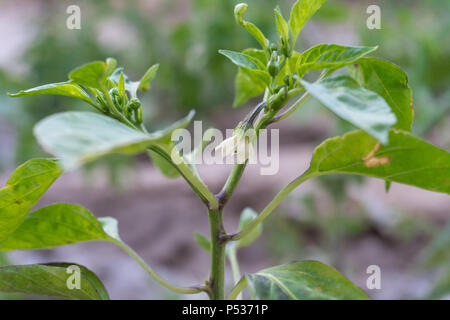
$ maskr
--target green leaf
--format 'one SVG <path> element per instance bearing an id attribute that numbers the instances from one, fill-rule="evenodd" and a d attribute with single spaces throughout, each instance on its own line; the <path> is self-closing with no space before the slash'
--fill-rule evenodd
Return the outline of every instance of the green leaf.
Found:
<path id="1" fill-rule="evenodd" d="M 153 162 L 153 163 L 163 175 L 169 178 L 176 178 L 180 176 L 180 174 L 178 170 L 168 161 L 163 157 L 154 151 L 153 150 L 149 150 L 148 152 L 149 156 Z"/>
<path id="2" fill-rule="evenodd" d="M 210 252 L 211 250 L 211 244 L 209 239 L 205 236 L 197 232 L 194 232 L 194 236 L 195 240 L 199 246 L 205 250 L 205 251 Z"/>
<path id="3" fill-rule="evenodd" d="M 138 87 L 139 90 L 144 91 L 148 90 L 150 86 L 150 82 L 156 77 L 157 72 L 159 68 L 159 64 L 155 64 L 149 68 L 141 79 L 140 79 Z"/>
<path id="4" fill-rule="evenodd" d="M 335 137 L 325 141 L 315 149 L 309 170 L 303 176 L 316 176 L 341 173 L 362 175 L 410 185 L 433 191 L 450 194 L 450 154 L 446 151 L 430 144 L 407 132 L 391 129 L 390 132 L 388 145 L 381 145 L 372 137 L 362 131 L 356 131 L 348 133 L 341 137 Z"/>
<path id="5" fill-rule="evenodd" d="M 339 76 L 334 78 L 326 78 L 314 83 L 309 83 L 303 80 L 301 82 L 307 91 L 333 112 L 376 138 L 384 144 L 388 142 L 388 131 L 396 122 L 396 118 L 383 98 L 377 94 L 362 87 L 353 79 L 347 76 Z"/>
<path id="6" fill-rule="evenodd" d="M 289 26 L 293 39 L 294 45 L 300 33 L 304 26 L 307 22 L 314 14 L 327 0 L 298 0 L 293 6 L 291 10 L 289 22 Z"/>
<path id="7" fill-rule="evenodd" d="M 239 106 L 243 104 L 251 98 L 261 95 L 264 91 L 267 86 L 271 82 L 270 75 L 266 72 L 245 68 L 239 68 L 237 75 L 235 79 L 235 97 L 233 105 L 235 107 Z M 265 52 L 261 50 L 251 48 L 243 51 L 243 53 L 256 59 L 262 64 L 265 65 L 267 64 L 267 58 Z"/>
<path id="8" fill-rule="evenodd" d="M 21 90 L 20 92 L 13 94 L 7 94 L 11 97 L 20 97 L 24 96 L 45 94 L 56 95 L 60 95 L 67 96 L 75 98 L 82 100 L 91 104 L 92 102 L 90 98 L 86 92 L 80 87 L 76 84 L 72 83 L 72 81 L 66 81 L 68 82 L 63 82 L 44 85 L 25 90 Z"/>
<path id="9" fill-rule="evenodd" d="M 262 224 L 259 224 L 247 236 L 237 241 L 236 245 L 238 248 L 250 245 L 252 243 L 261 235 L 262 231 Z M 248 225 L 252 222 L 252 220 L 256 218 L 258 214 L 252 209 L 250 208 L 245 208 L 242 212 L 240 218 L 239 226 L 238 231 L 241 231 Z"/>
<path id="10" fill-rule="evenodd" d="M 287 23 L 283 16 L 282 17 L 281 11 L 279 7 L 275 8 L 277 9 L 274 9 L 276 24 L 277 32 L 280 37 L 284 39 L 287 44 L 289 41 L 289 28 Z"/>
<path id="11" fill-rule="evenodd" d="M 252 23 L 244 20 L 243 17 L 244 12 L 247 10 L 248 6 L 246 3 L 241 3 L 236 5 L 234 11 L 236 22 L 247 30 L 259 43 L 262 47 L 262 48 L 266 50 L 268 41 L 262 32 Z"/>
<path id="12" fill-rule="evenodd" d="M 411 131 L 413 120 L 414 112 L 412 104 L 412 92 L 408 85 L 408 79 L 406 74 L 397 66 L 387 61 L 376 58 L 363 58 L 358 60 L 355 64 L 349 67 L 350 74 L 365 88 L 377 93 L 383 97 L 397 117 L 397 121 L 395 128 L 407 131 Z"/>
<path id="13" fill-rule="evenodd" d="M 47 249 L 59 246 L 73 244 L 88 241 L 110 241 L 119 240 L 117 229 L 117 221 L 112 218 L 103 218 L 100 223 L 91 212 L 81 206 L 73 204 L 66 204 L 60 203 L 41 208 L 27 215 L 22 224 L 4 241 L 0 243 L 0 251 L 39 249 Z"/>
<path id="14" fill-rule="evenodd" d="M 142 151 L 153 145 L 170 141 L 172 131 L 188 123 L 194 115 L 193 111 L 186 117 L 165 129 L 149 134 L 144 133 L 133 129 L 112 118 L 99 114 L 88 112 L 66 112 L 52 115 L 42 120 L 35 126 L 34 131 L 36 137 L 45 150 L 61 159 L 62 166 L 65 168 L 72 168 L 85 162 L 94 160 L 106 154 L 117 153 L 134 154 Z"/>
<path id="15" fill-rule="evenodd" d="M 237 75 L 235 79 L 235 98 L 233 104 L 234 107 L 238 107 L 246 102 L 251 98 L 256 97 L 262 94 L 266 87 L 266 83 L 259 78 L 258 78 L 256 74 L 249 72 L 249 69 L 239 68 Z"/>
<path id="16" fill-rule="evenodd" d="M 69 78 L 78 84 L 88 87 L 95 88 L 101 90 L 107 87 L 105 83 L 109 75 L 106 63 L 101 61 L 95 61 L 81 66 L 75 69 L 69 73 Z"/>
<path id="17" fill-rule="evenodd" d="M 28 161 L 16 169 L 7 182 L 5 187 L 0 190 L 0 241 L 2 241 L 17 229 L 25 217 L 53 183 L 62 173 L 55 160 L 39 159 L 34 159 Z"/>
<path id="18" fill-rule="evenodd" d="M 256 59 L 249 55 L 243 53 L 227 50 L 219 50 L 219 53 L 230 59 L 234 64 L 240 67 L 257 70 L 262 70 L 264 69 L 264 65 L 263 65 Z"/>
<path id="19" fill-rule="evenodd" d="M 302 53 L 298 59 L 296 69 L 299 76 L 304 77 L 305 73 L 311 70 L 328 69 L 337 69 L 347 65 L 351 64 L 362 57 L 376 50 L 379 47 L 345 46 L 333 44 L 320 44 L 309 49 Z"/>
<path id="20" fill-rule="evenodd" d="M 66 299 L 83 300 L 109 300 L 108 294 L 102 283 L 93 272 L 80 265 L 68 263 L 56 263 L 54 264 L 38 264 L 26 265 L 8 266 L 0 267 L 0 291 L 40 295 Z M 70 272 L 67 268 L 70 266 L 75 266 L 79 268 L 80 272 L 80 289 L 74 288 L 70 290 L 68 284 L 72 284 L 76 271 Z"/>
<path id="21" fill-rule="evenodd" d="M 265 269 L 254 274 L 246 274 L 246 278 L 253 296 L 258 299 L 265 300 L 334 300 L 338 299 L 343 300 L 355 300 L 368 299 L 367 295 L 358 287 L 332 267 L 326 265 L 317 261 L 295 261 L 287 264 Z"/>

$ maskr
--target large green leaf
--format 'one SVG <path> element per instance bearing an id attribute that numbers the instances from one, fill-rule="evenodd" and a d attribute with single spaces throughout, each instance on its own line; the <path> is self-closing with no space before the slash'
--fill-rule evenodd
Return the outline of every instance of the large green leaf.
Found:
<path id="1" fill-rule="evenodd" d="M 305 73 L 311 70 L 328 69 L 337 69 L 347 65 L 351 64 L 360 58 L 376 50 L 378 47 L 347 46 L 332 44 L 320 44 L 309 49 L 302 53 L 297 61 L 296 70 L 300 77 L 303 77 Z"/>
<path id="2" fill-rule="evenodd" d="M 293 43 L 295 44 L 297 38 L 304 26 L 307 22 L 314 14 L 327 0 L 298 0 L 293 6 L 291 10 L 289 22 L 289 26 L 293 39 Z"/>
<path id="3" fill-rule="evenodd" d="M 0 190 L 0 242 L 8 236 L 13 233 L 37 202 L 53 183 L 62 173 L 55 160 L 41 159 L 34 159 L 26 162 L 15 170 L 7 182 L 5 187 Z"/>
<path id="4" fill-rule="evenodd" d="M 59 298 L 79 300 L 109 300 L 108 294 L 102 283 L 93 272 L 80 265 L 68 263 L 56 263 L 54 264 L 40 264 L 26 265 L 8 266 L 0 267 L 0 291 L 21 293 L 55 297 Z M 67 269 L 70 266 L 75 266 L 79 268 L 80 272 L 80 289 L 75 288 L 69 289 L 68 282 L 70 285 L 75 274 Z"/>
<path id="5" fill-rule="evenodd" d="M 114 153 L 122 153 L 131 154 L 140 152 L 152 145 L 170 140 L 172 131 L 182 126 L 185 126 L 193 117 L 194 113 L 192 112 L 185 118 L 171 126 L 163 130 L 148 134 L 135 130 L 110 117 L 90 112 L 66 112 L 52 115 L 40 121 L 34 128 L 34 132 L 40 144 L 49 152 L 60 158 L 64 168 L 71 168 L 87 161 L 93 160 L 107 154 Z"/>
<path id="6" fill-rule="evenodd" d="M 388 181 L 406 184 L 437 192 L 450 193 L 450 153 L 426 142 L 414 136 L 407 132 L 391 129 L 390 132 L 388 145 L 381 145 L 372 137 L 362 131 L 356 131 L 348 133 L 341 137 L 335 137 L 325 141 L 315 149 L 310 167 L 303 177 L 309 177 L 327 174 L 343 173 L 369 176 L 383 179 Z"/>
<path id="7" fill-rule="evenodd" d="M 27 215 L 22 224 L 8 237 L 0 244 L 0 251 L 39 249 L 46 249 L 71 244 L 88 241 L 114 241 L 118 240 L 117 221 L 112 218 L 103 218 L 99 221 L 91 212 L 79 205 L 59 203 L 51 205 L 37 210 Z"/>
<path id="8" fill-rule="evenodd" d="M 266 269 L 253 274 L 246 274 L 246 278 L 253 296 L 258 299 L 269 300 L 316 300 L 320 299 L 333 300 L 339 299 L 348 300 L 353 300 L 368 299 L 367 295 L 358 287 L 332 267 L 326 265 L 317 261 L 295 261 L 287 264 Z"/>
<path id="9" fill-rule="evenodd" d="M 313 83 L 309 83 L 303 80 L 300 81 L 308 92 L 328 108 L 342 118 L 370 134 L 383 143 L 388 143 L 388 131 L 396 122 L 396 117 L 385 100 L 376 93 L 368 90 L 361 86 L 353 79 L 347 76 L 339 76 L 332 78 L 327 78 Z"/>
<path id="10" fill-rule="evenodd" d="M 176 178 L 180 176 L 180 174 L 178 170 L 174 167 L 175 166 L 162 156 L 156 152 L 152 150 L 148 151 L 149 156 L 151 159 L 156 168 L 165 176 L 169 178 Z"/>
<path id="11" fill-rule="evenodd" d="M 368 89 L 377 93 L 385 99 L 397 117 L 397 122 L 394 128 L 410 131 L 412 126 L 414 112 L 412 102 L 412 92 L 408 85 L 408 79 L 406 74 L 397 66 L 387 61 L 376 58 L 363 58 L 358 60 L 355 64 L 349 67 L 351 75 L 363 86 Z"/>
<path id="12" fill-rule="evenodd" d="M 90 98 L 84 90 L 76 84 L 71 81 L 66 82 L 54 83 L 36 87 L 27 90 L 23 90 L 17 93 L 13 94 L 7 94 L 11 97 L 20 97 L 24 96 L 45 94 L 56 95 L 60 95 L 72 97 L 82 100 L 89 103 L 92 103 Z"/>

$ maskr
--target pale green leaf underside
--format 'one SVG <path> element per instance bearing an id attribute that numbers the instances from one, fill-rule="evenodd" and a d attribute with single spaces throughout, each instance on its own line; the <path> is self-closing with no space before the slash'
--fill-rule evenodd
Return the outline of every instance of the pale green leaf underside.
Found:
<path id="1" fill-rule="evenodd" d="M 131 154 L 141 152 L 150 146 L 169 139 L 172 131 L 182 125 L 188 123 L 193 116 L 192 112 L 184 119 L 178 122 L 166 129 L 149 134 L 144 133 L 133 129 L 112 118 L 98 114 L 89 112 L 66 112 L 56 114 L 48 117 L 42 120 L 35 126 L 34 131 L 36 137 L 45 150 L 61 159 L 62 166 L 67 169 L 72 168 L 84 162 L 90 161 L 110 153 L 120 153 Z"/>
<path id="2" fill-rule="evenodd" d="M 367 295 L 358 287 L 332 267 L 326 265 L 317 261 L 295 261 L 287 264 L 265 269 L 254 274 L 246 274 L 246 278 L 248 282 L 250 290 L 256 299 L 268 300 L 353 300 L 368 299 Z"/>
<path id="3" fill-rule="evenodd" d="M 79 99 L 89 103 L 92 103 L 89 97 L 83 89 L 70 81 L 65 82 L 54 83 L 36 87 L 21 91 L 17 93 L 13 94 L 7 94 L 11 97 L 20 97 L 25 96 L 46 94 L 55 95 L 60 95 L 67 96 Z"/>
<path id="4" fill-rule="evenodd" d="M 377 93 L 385 99 L 397 117 L 397 124 L 393 127 L 407 131 L 411 131 L 414 113 L 412 103 L 412 91 L 408 86 L 408 82 L 407 75 L 397 66 L 387 61 L 376 58 L 362 58 L 349 67 L 350 74 L 363 86 L 368 89 Z"/>
<path id="5" fill-rule="evenodd" d="M 70 263 L 56 263 L 54 264 L 40 264 L 26 265 L 8 266 L 0 267 L 0 291 L 30 294 L 77 300 L 109 300 L 108 293 L 101 282 L 94 273 L 82 266 Z M 80 289 L 69 289 L 66 282 L 72 283 L 69 278 L 75 274 L 68 273 L 66 268 L 72 265 L 79 266 L 81 273 L 81 278 Z"/>
<path id="6" fill-rule="evenodd" d="M 289 28 L 293 37 L 293 43 L 295 44 L 296 40 L 304 26 L 312 16 L 327 0 L 298 0 L 293 6 L 291 10 L 290 17 L 288 24 L 289 24 Z"/>
<path id="7" fill-rule="evenodd" d="M 389 144 L 380 146 L 370 159 L 366 158 L 377 145 L 377 140 L 362 131 L 350 132 L 341 137 L 335 137 L 325 141 L 315 149 L 309 170 L 303 176 L 316 176 L 320 175 L 339 173 L 356 174 L 379 178 L 389 181 L 406 184 L 437 192 L 450 193 L 450 153 L 416 137 L 407 132 L 390 129 Z"/>
<path id="8" fill-rule="evenodd" d="M 9 179 L 4 188 L 0 189 L 0 242 L 16 230 L 26 216 L 42 196 L 54 182 L 62 173 L 55 160 L 39 159 L 34 159 L 28 161 L 16 169 Z"/>
<path id="9" fill-rule="evenodd" d="M 309 49 L 302 53 L 298 59 L 296 69 L 300 77 L 303 77 L 305 73 L 311 70 L 328 69 L 337 69 L 353 63 L 360 58 L 376 50 L 377 47 L 347 46 L 332 44 L 320 44 Z"/>
<path id="10" fill-rule="evenodd" d="M 333 78 L 327 78 L 314 83 L 309 83 L 303 80 L 301 82 L 307 91 L 324 105 L 340 117 L 373 136 L 383 143 L 388 143 L 388 131 L 396 122 L 396 117 L 384 99 L 377 94 L 362 87 L 353 79 L 347 76 L 340 76 Z"/>
<path id="11" fill-rule="evenodd" d="M 27 215 L 23 222 L 10 236 L 0 243 L 0 251 L 39 249 L 47 249 L 59 246 L 72 244 L 89 241 L 104 241 L 119 240 L 117 228 L 117 221 L 112 218 L 102 218 L 100 223 L 93 214 L 86 209 L 79 205 L 59 203 L 44 207 L 33 212 Z"/>

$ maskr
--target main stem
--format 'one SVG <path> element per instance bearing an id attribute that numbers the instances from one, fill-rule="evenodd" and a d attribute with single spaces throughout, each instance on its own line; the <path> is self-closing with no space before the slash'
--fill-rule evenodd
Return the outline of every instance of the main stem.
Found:
<path id="1" fill-rule="evenodd" d="M 223 226 L 223 222 L 222 218 L 223 214 L 221 209 L 216 210 L 208 210 L 211 238 L 211 273 L 209 281 L 210 293 L 210 298 L 214 300 L 221 300 L 225 299 L 225 253 L 226 241 L 222 240 L 225 233 Z"/>

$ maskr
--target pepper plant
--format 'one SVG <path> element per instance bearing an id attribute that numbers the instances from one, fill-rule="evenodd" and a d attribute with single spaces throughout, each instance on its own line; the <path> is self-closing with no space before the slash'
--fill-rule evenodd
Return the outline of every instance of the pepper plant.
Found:
<path id="1" fill-rule="evenodd" d="M 305 24 L 326 0 L 298 0 L 293 6 L 287 21 L 278 7 L 274 11 L 278 39 L 269 39 L 252 23 L 243 18 L 248 5 L 241 3 L 235 7 L 235 21 L 254 37 L 259 46 L 238 52 L 225 50 L 219 52 L 237 66 L 235 106 L 241 105 L 251 98 L 262 96 L 261 102 L 236 126 L 235 135 L 220 145 L 227 154 L 244 150 L 244 160 L 235 164 L 222 189 L 216 195 L 204 183 L 193 161 L 208 141 L 204 141 L 190 154 L 181 154 L 170 137 L 176 129 L 186 127 L 194 116 L 194 111 L 163 130 L 149 132 L 142 120 L 143 106 L 137 94 L 148 89 L 157 72 L 158 65 L 152 66 L 139 81 L 131 81 L 113 59 L 88 63 L 72 71 L 68 81 L 41 86 L 9 95 L 15 97 L 42 94 L 63 95 L 83 100 L 98 112 L 65 112 L 55 114 L 40 121 L 33 129 L 38 141 L 56 159 L 33 159 L 16 168 L 0 193 L 0 251 L 45 249 L 87 241 L 108 241 L 124 249 L 159 283 L 170 290 L 183 294 L 206 293 L 211 299 L 238 298 L 247 286 L 252 297 L 258 299 L 367 299 L 366 293 L 333 268 L 317 261 L 299 260 L 253 273 L 240 274 L 236 251 L 251 244 L 262 232 L 262 223 L 279 205 L 290 192 L 309 179 L 327 174 L 353 174 L 385 179 L 387 188 L 393 181 L 437 192 L 450 193 L 450 154 L 410 134 L 413 119 L 412 96 L 405 73 L 397 66 L 382 59 L 369 57 L 377 48 L 322 44 L 300 53 L 294 50 L 297 38 Z M 202 284 L 186 287 L 177 286 L 160 277 L 119 236 L 117 221 L 109 217 L 97 218 L 81 205 L 57 203 L 30 212 L 52 183 L 66 171 L 111 153 L 135 154 L 146 151 L 157 167 L 168 177 L 181 176 L 204 204 L 210 224 L 210 237 L 195 233 L 197 243 L 211 254 L 210 276 Z M 314 150 L 309 169 L 296 177 L 273 198 L 259 214 L 250 209 L 243 210 L 238 231 L 228 233 L 223 224 L 225 209 L 239 182 L 248 162 L 248 152 L 261 130 L 289 117 L 311 96 L 338 116 L 354 125 L 358 129 L 341 136 L 327 139 Z M 108 293 L 94 273 L 84 267 L 71 263 L 0 266 L 0 291 L 19 292 L 74 299 L 108 299 Z M 81 279 L 78 291 L 68 285 L 68 270 L 78 269 Z M 225 289 L 225 269 L 227 256 L 233 272 L 234 286 L 230 291 Z M 253 139 L 245 139 L 245 133 L 252 128 L 257 136 Z M 343 72 L 333 75 L 336 70 L 343 68 Z"/>

